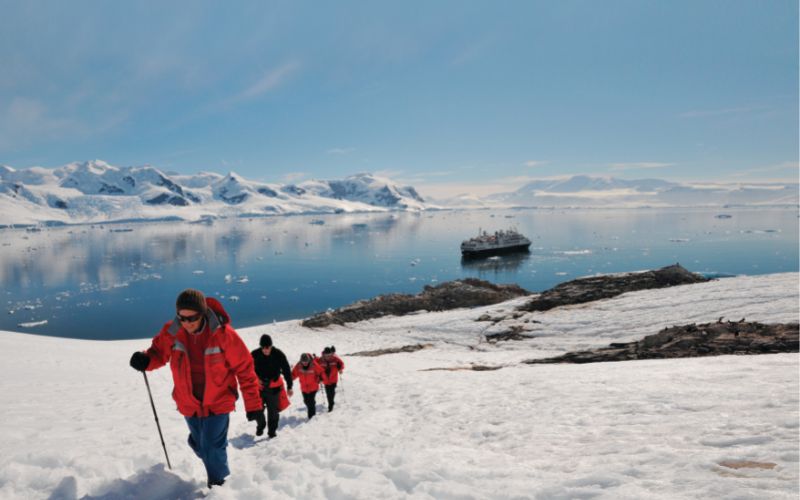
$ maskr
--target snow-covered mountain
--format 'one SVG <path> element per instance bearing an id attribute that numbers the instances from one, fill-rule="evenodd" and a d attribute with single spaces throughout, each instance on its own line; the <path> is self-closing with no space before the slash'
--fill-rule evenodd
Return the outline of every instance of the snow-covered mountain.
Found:
<path id="1" fill-rule="evenodd" d="M 798 205 L 798 183 L 742 184 L 683 184 L 657 179 L 628 180 L 611 177 L 600 177 L 579 175 L 564 178 L 536 180 L 526 184 L 515 191 L 495 194 L 484 199 L 487 205 L 530 207 L 633 207 L 650 206 L 657 207 L 680 206 L 770 205 Z M 459 198 L 444 203 L 450 206 L 459 205 Z"/>
<path id="2" fill-rule="evenodd" d="M 304 213 L 330 213 L 364 211 L 409 210 L 422 210 L 436 207 L 425 202 L 412 187 L 399 185 L 391 180 L 367 174 L 359 174 L 340 180 L 310 181 L 297 185 L 272 184 L 248 180 L 232 171 L 227 175 L 205 172 L 194 175 L 169 174 L 153 166 L 117 167 L 100 160 L 72 163 L 53 169 L 34 167 L 19 170 L 0 164 L 0 225 L 47 223 L 80 223 L 138 219 L 142 220 L 171 218 L 195 220 L 207 217 Z"/>

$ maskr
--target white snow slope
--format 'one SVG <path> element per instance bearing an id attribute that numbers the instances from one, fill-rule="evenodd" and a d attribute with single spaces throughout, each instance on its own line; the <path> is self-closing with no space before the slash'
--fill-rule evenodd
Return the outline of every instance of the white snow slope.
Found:
<path id="1" fill-rule="evenodd" d="M 173 468 L 167 470 L 142 376 L 127 365 L 131 352 L 149 346 L 149 340 L 101 341 L 66 340 L 6 332 L 0 334 L 3 432 L 0 438 L 0 498 L 186 498 L 255 499 L 270 498 L 337 499 L 710 498 L 797 499 L 799 455 L 798 354 L 732 356 L 577 365 L 519 365 L 521 360 L 636 339 L 674 324 L 715 321 L 720 317 L 768 322 L 798 322 L 798 273 L 736 278 L 667 289 L 630 293 L 610 300 L 531 314 L 486 328 L 490 323 L 473 321 L 483 314 L 511 310 L 521 299 L 490 307 L 388 318 L 317 331 L 303 329 L 296 320 L 239 331 L 249 346 L 256 346 L 259 335 L 268 332 L 294 363 L 303 351 L 317 352 L 333 343 L 347 364 L 334 413 L 324 412 L 322 395 L 318 395 L 319 415 L 308 423 L 299 390 L 282 416 L 277 440 L 254 439 L 254 424 L 246 422 L 240 402 L 231 417 L 229 455 L 232 474 L 223 487 L 206 490 L 204 468 L 186 444 L 187 428 L 170 397 L 172 382 L 167 367 L 148 375 Z M 530 341 L 490 344 L 480 341 L 483 334 L 506 329 L 512 324 L 523 324 L 536 336 Z M 434 346 L 418 352 L 369 358 L 346 355 L 361 350 L 405 345 L 421 341 Z M 776 464 L 772 469 L 724 467 L 725 459 Z M 430 368 L 466 367 L 472 364 L 506 365 L 497 371 L 446 370 L 425 371 Z M 142 317 L 142 329 L 156 331 L 165 318 Z"/>

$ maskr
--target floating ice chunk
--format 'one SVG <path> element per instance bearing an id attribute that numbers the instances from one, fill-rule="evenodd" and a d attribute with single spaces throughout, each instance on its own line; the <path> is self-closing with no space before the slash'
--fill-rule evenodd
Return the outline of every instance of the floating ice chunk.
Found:
<path id="1" fill-rule="evenodd" d="M 569 273 L 565 272 L 556 272 L 555 275 L 560 276 L 565 276 Z"/>
<path id="2" fill-rule="evenodd" d="M 670 238 L 669 240 L 670 242 L 683 243 L 688 242 L 691 240 L 687 238 Z"/>
<path id="3" fill-rule="evenodd" d="M 233 280 L 233 278 L 231 274 L 226 274 L 224 278 L 225 282 L 227 283 L 231 283 Z"/>
<path id="4" fill-rule="evenodd" d="M 592 254 L 592 250 L 588 249 L 583 249 L 581 250 L 569 250 L 560 252 L 556 252 L 556 253 L 560 253 L 564 255 L 585 255 Z"/>
<path id="5" fill-rule="evenodd" d="M 194 270 L 192 273 L 196 275 L 201 275 L 205 273 L 205 271 L 203 270 Z"/>
<path id="6" fill-rule="evenodd" d="M 236 302 L 240 300 L 240 297 L 235 295 L 232 295 L 228 297 L 228 301 L 229 300 L 233 302 Z"/>
<path id="7" fill-rule="evenodd" d="M 236 282 L 241 283 L 247 283 L 249 282 L 249 278 L 245 275 L 246 276 L 242 276 L 236 279 Z"/>
<path id="8" fill-rule="evenodd" d="M 44 325 L 48 323 L 48 320 L 41 320 L 43 321 L 26 322 L 22 323 L 18 323 L 17 327 L 18 326 L 24 328 L 32 328 L 38 326 Z"/>

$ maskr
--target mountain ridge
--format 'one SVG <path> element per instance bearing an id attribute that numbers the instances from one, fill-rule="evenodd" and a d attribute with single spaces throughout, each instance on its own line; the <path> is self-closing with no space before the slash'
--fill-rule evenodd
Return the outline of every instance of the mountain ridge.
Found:
<path id="1" fill-rule="evenodd" d="M 117 167 L 101 159 L 73 162 L 51 169 L 38 166 L 20 169 L 0 164 L 0 227 L 13 225 L 90 223 L 120 220 L 199 220 L 221 217 L 384 211 L 418 211 L 436 209 L 537 208 L 625 208 L 658 207 L 798 206 L 798 183 L 685 184 L 653 178 L 628 180 L 607 176 L 576 175 L 531 180 L 515 190 L 486 196 L 465 194 L 442 200 L 421 196 L 415 187 L 398 183 L 390 179 L 363 172 L 342 179 L 314 180 L 284 184 L 249 180 L 232 170 L 226 174 L 204 171 L 192 175 L 168 172 L 151 165 Z"/>

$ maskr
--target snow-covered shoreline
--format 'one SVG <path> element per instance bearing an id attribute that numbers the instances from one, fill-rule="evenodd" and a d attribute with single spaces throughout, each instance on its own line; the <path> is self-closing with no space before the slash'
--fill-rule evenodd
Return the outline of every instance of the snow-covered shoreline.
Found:
<path id="1" fill-rule="evenodd" d="M 797 354 L 719 357 L 581 365 L 522 366 L 518 361 L 638 339 L 672 324 L 711 321 L 721 316 L 769 323 L 798 321 L 798 273 L 731 278 L 702 284 L 630 293 L 608 300 L 532 314 L 533 340 L 492 344 L 480 341 L 485 333 L 509 326 L 475 321 L 481 314 L 506 312 L 525 298 L 482 308 L 384 318 L 320 330 L 304 329 L 295 320 L 239 330 L 251 348 L 262 333 L 269 333 L 294 363 L 303 351 L 317 352 L 334 343 L 347 364 L 336 411 L 307 422 L 299 393 L 284 413 L 276 441 L 256 440 L 239 404 L 231 419 L 229 457 L 233 474 L 224 487 L 212 490 L 208 498 L 703 498 L 796 498 L 798 492 L 800 363 Z M 148 340 L 86 341 L 1 332 L 0 345 L 7 358 L 0 369 L 5 384 L 0 401 L 5 428 L 0 441 L 0 498 L 191 498 L 206 491 L 202 465 L 185 444 L 187 430 L 170 397 L 173 381 L 165 368 L 148 375 L 174 470 L 163 471 L 164 459 L 141 375 L 126 365 L 132 351 L 146 347 Z M 346 356 L 356 351 L 418 343 L 434 343 L 423 351 L 370 358 Z M 729 459 L 776 464 L 772 469 L 731 469 L 719 464 Z M 467 367 L 473 364 L 505 365 L 498 371 L 425 371 L 429 368 Z M 156 330 L 164 318 L 142 318 L 142 325 Z"/>

